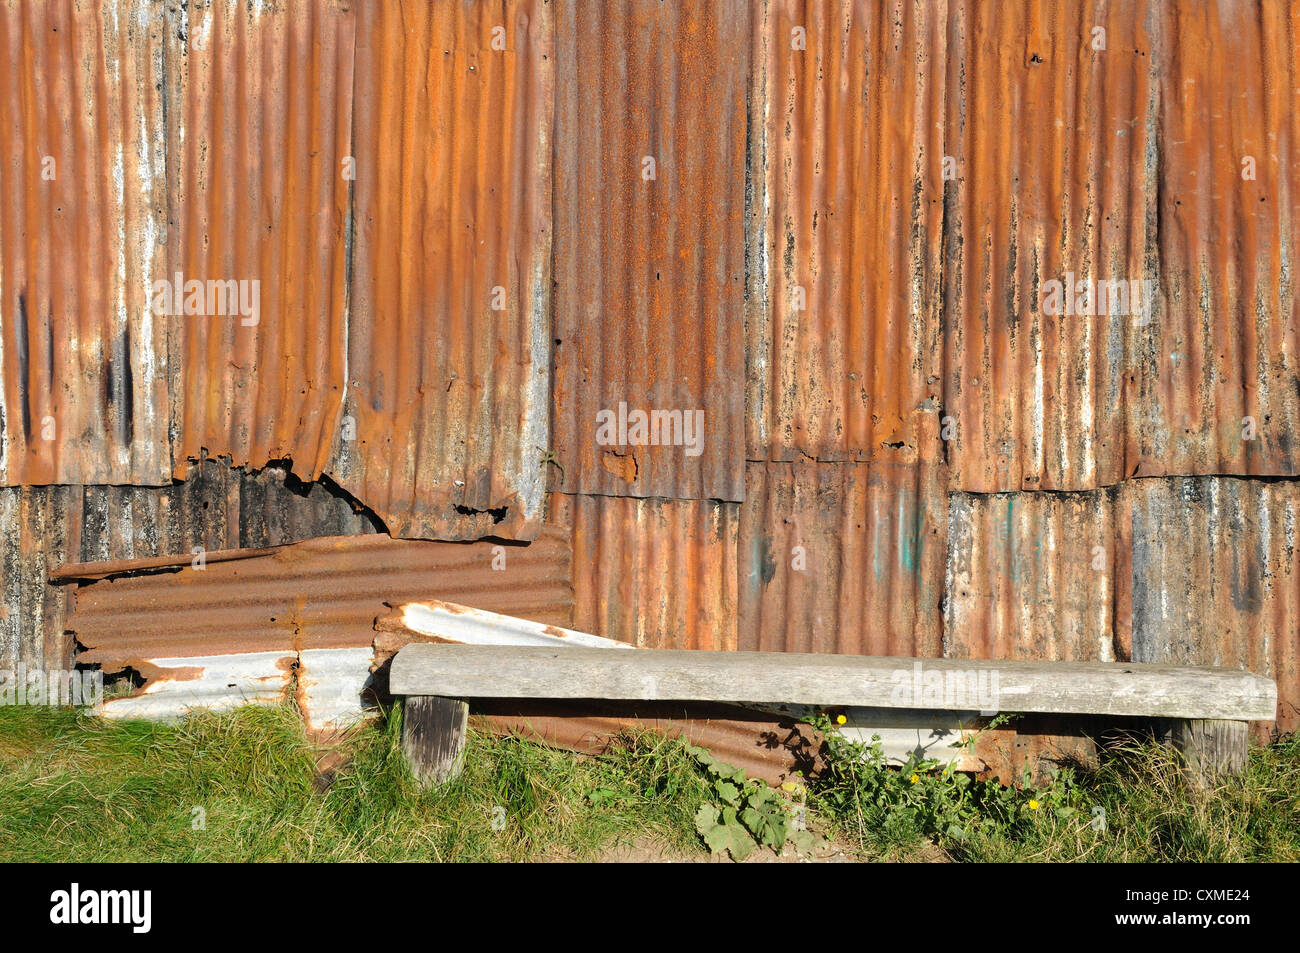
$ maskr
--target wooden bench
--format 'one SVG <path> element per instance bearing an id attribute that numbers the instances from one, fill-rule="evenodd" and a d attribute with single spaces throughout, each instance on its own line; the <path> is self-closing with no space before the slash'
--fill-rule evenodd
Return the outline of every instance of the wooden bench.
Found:
<path id="1" fill-rule="evenodd" d="M 1236 773 L 1245 765 L 1249 722 L 1275 720 L 1276 686 L 1272 680 L 1234 669 L 1125 663 L 1083 663 L 906 658 L 751 652 L 650 650 L 620 652 L 584 647 L 517 647 L 416 643 L 401 647 L 390 668 L 390 691 L 404 697 L 403 748 L 417 777 L 428 784 L 454 777 L 460 768 L 470 698 L 580 699 L 732 702 L 755 705 L 782 703 L 822 707 L 919 708 L 966 708 L 987 715 L 997 712 L 1074 714 L 1154 721 L 1168 726 L 1168 739 L 1184 756 L 1189 772 L 1200 780 L 1221 772 Z"/>

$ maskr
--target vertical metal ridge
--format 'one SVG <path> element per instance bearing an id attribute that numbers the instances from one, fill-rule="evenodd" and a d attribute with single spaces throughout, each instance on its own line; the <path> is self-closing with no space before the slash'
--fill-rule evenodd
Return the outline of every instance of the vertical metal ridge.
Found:
<path id="1" fill-rule="evenodd" d="M 764 197 L 764 254 L 766 300 L 749 327 L 748 456 L 753 459 L 933 461 L 938 455 L 940 177 L 943 130 L 936 111 L 944 91 L 945 42 L 943 4 L 887 4 L 847 0 L 828 6 L 773 0 L 761 29 L 765 70 L 754 86 L 764 101 L 764 116 L 754 118 L 754 135 L 764 136 Z"/>
<path id="2" fill-rule="evenodd" d="M 731 0 L 681 6 L 638 0 L 620 3 L 603 22 L 584 18 L 573 0 L 557 3 L 556 218 L 555 382 L 552 397 L 555 453 L 565 472 L 562 491 L 642 497 L 739 500 L 743 494 L 744 173 L 750 5 Z M 632 410 L 704 411 L 702 453 L 688 457 L 678 445 L 598 444 L 596 414 L 617 411 L 621 402 Z M 645 157 L 654 159 L 654 180 L 646 179 Z"/>
<path id="3" fill-rule="evenodd" d="M 146 0 L 78 5 L 62 1 L 44 5 L 7 1 L 0 5 L 0 37 L 17 81 L 0 104 L 0 124 L 7 144 L 0 146 L 0 189 L 7 198 L 0 216 L 0 385 L 4 409 L 0 430 L 0 481 L 3 485 L 93 482 L 159 483 L 167 479 L 168 394 L 158 375 L 166 354 L 166 334 L 149 315 L 150 286 L 164 264 L 157 247 L 165 228 L 157 40 L 162 17 Z"/>
<path id="4" fill-rule="evenodd" d="M 740 649 L 747 650 L 938 657 L 943 654 L 941 606 L 947 550 L 946 473 L 942 467 L 880 462 L 874 464 L 751 462 L 747 467 L 747 496 L 740 508 L 739 561 Z"/>
<path id="5" fill-rule="evenodd" d="M 349 354 L 353 372 L 347 412 L 356 419 L 357 440 L 342 441 L 330 469 L 340 483 L 377 510 L 395 535 L 456 539 L 495 535 L 532 539 L 540 527 L 546 430 L 544 393 L 549 376 L 549 340 L 551 31 L 549 7 L 536 0 L 479 5 L 403 3 L 361 8 L 358 23 L 358 151 L 365 157 L 356 192 L 358 230 Z M 493 48 L 496 27 L 504 28 L 505 49 Z M 497 287 L 503 289 L 503 310 L 492 307 Z"/>
<path id="6" fill-rule="evenodd" d="M 179 478 L 189 460 L 222 453 L 239 465 L 289 459 L 306 480 L 321 474 L 339 422 L 344 360 L 345 298 L 341 281 L 348 193 L 341 160 L 349 153 L 354 13 L 345 4 L 321 0 L 303 14 L 223 0 L 203 9 L 178 9 L 169 14 L 167 81 L 178 104 L 168 115 L 178 218 L 168 279 L 259 281 L 260 308 L 256 324 L 245 325 L 243 313 L 168 317 L 181 359 L 174 471 Z M 321 55 L 322 50 L 341 50 L 337 61 Z"/>

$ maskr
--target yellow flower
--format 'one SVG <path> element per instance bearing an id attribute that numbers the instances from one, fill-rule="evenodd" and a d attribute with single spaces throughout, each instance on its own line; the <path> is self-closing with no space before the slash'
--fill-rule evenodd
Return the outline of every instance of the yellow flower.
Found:
<path id="1" fill-rule="evenodd" d="M 919 782 L 919 777 L 917 774 L 913 773 L 910 778 L 910 783 L 915 784 Z"/>
<path id="2" fill-rule="evenodd" d="M 781 784 L 782 791 L 783 790 L 790 793 L 794 793 L 797 789 L 797 785 L 792 782 L 785 782 Z"/>
<path id="3" fill-rule="evenodd" d="M 841 714 L 836 716 L 836 723 L 840 725 L 845 725 L 847 720 L 845 715 Z"/>
<path id="4" fill-rule="evenodd" d="M 1028 803 L 1030 810 L 1039 810 L 1039 802 L 1035 799 L 1031 799 Z"/>

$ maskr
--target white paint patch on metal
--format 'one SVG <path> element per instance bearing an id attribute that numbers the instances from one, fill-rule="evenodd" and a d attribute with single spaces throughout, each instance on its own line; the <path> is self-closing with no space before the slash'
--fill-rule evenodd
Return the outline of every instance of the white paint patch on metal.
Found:
<path id="1" fill-rule="evenodd" d="M 444 641 L 473 645 L 540 646 L 578 645 L 599 648 L 633 648 L 628 644 L 586 633 L 543 624 L 487 611 L 440 601 L 431 601 L 423 603 L 409 603 L 399 607 L 403 624 L 414 632 Z"/>
<path id="2" fill-rule="evenodd" d="M 370 683 L 373 649 L 369 646 L 361 648 L 303 650 L 299 655 L 298 696 L 308 730 L 333 730 L 347 727 L 359 721 L 374 705 L 365 701 L 363 694 Z"/>
<path id="3" fill-rule="evenodd" d="M 294 656 L 279 652 L 264 652 L 201 657 L 148 659 L 148 664 L 164 671 L 164 677 L 153 677 L 138 696 L 106 700 L 100 707 L 100 715 L 110 718 L 180 719 L 194 709 L 227 710 L 251 704 L 272 705 L 280 703 L 288 692 Z M 174 677 L 165 677 L 167 670 L 173 670 Z"/>

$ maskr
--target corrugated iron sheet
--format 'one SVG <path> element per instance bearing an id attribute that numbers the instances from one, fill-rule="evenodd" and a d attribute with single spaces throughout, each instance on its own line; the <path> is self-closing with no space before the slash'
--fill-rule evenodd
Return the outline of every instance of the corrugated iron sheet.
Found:
<path id="1" fill-rule="evenodd" d="M 990 4 L 957 0 L 951 5 L 948 61 L 949 97 L 945 151 L 955 159 L 957 179 L 946 184 L 944 413 L 955 420 L 949 452 L 955 486 L 963 490 L 1084 489 L 1117 482 L 1132 471 L 1128 424 L 1145 426 L 1134 403 L 1142 354 L 1150 355 L 1151 332 L 1126 316 L 1052 316 L 1040 308 L 1044 284 L 1073 275 L 1118 280 L 1158 278 L 1156 213 L 1159 88 L 1156 73 L 1164 61 L 1155 7 L 1142 1 L 1098 6 L 1086 2 Z M 1106 50 L 1092 50 L 1093 26 L 1106 30 Z"/>
<path id="2" fill-rule="evenodd" d="M 432 598 L 455 602 L 569 628 L 572 614 L 567 537 L 548 527 L 532 545 L 501 546 L 488 542 L 464 543 L 394 540 L 383 534 L 315 539 L 284 547 L 266 557 L 208 562 L 202 571 L 190 566 L 98 581 L 79 588 L 67 629 L 85 649 L 77 661 L 115 671 L 137 660 L 257 652 L 366 647 L 373 643 L 375 618 L 388 613 L 388 606 Z"/>
<path id="3" fill-rule="evenodd" d="M 1126 660 L 1129 656 L 1115 645 L 1117 600 L 1128 585 L 1118 577 L 1128 558 L 1121 538 L 1116 489 L 1074 493 L 951 494 L 948 506 L 949 541 L 945 590 L 944 653 L 946 657 L 1096 661 Z"/>
<path id="4" fill-rule="evenodd" d="M 61 563 L 143 558 L 179 554 L 187 564 L 195 546 L 214 551 L 227 548 L 272 546 L 317 536 L 376 532 L 373 519 L 321 484 L 302 485 L 272 467 L 254 474 L 210 461 L 190 466 L 186 482 L 163 487 L 104 486 L 0 488 L 0 534 L 3 538 L 3 600 L 0 616 L 0 666 L 21 663 L 63 669 L 71 665 L 72 645 L 64 632 L 69 588 L 48 584 L 49 576 Z"/>
<path id="5" fill-rule="evenodd" d="M 573 628 L 642 647 L 657 648 L 737 649 L 737 538 L 740 506 L 733 503 L 551 494 L 551 519 L 567 528 L 572 540 L 574 612 Z"/>
<path id="6" fill-rule="evenodd" d="M 687 4 L 624 0 L 597 15 L 576 0 L 556 3 L 557 91 L 555 133 L 555 381 L 552 399 L 555 455 L 564 469 L 556 490 L 615 495 L 739 501 L 743 494 L 745 212 L 747 200 L 746 103 L 752 6 L 742 0 L 716 0 Z M 621 404 L 632 411 L 703 411 L 703 441 L 696 456 L 679 445 L 611 445 L 598 442 L 597 413 L 618 412 Z"/>
<path id="7" fill-rule="evenodd" d="M 947 523 L 944 467 L 889 464 L 749 463 L 746 499 L 740 510 L 740 649 L 755 650 L 936 657 L 941 654 L 941 614 Z"/>
<path id="8" fill-rule="evenodd" d="M 1276 680 L 1279 694 L 1278 729 L 1289 732 L 1300 726 L 1300 556 L 1296 536 L 1300 505 L 1300 485 L 1290 482 L 1207 477 L 1136 481 L 1124 490 L 1128 500 L 1124 531 L 1131 540 L 1131 624 L 1122 618 L 1118 639 L 1134 661 L 1238 667 Z"/>
<path id="9" fill-rule="evenodd" d="M 1159 216 L 1159 249 L 1166 308 L 1162 309 L 1151 361 L 1135 403 L 1142 425 L 1130 428 L 1144 474 L 1300 474 L 1300 302 L 1294 291 L 1294 257 L 1300 245 L 1300 120 L 1296 108 L 1300 79 L 1300 6 L 1280 0 L 1267 0 L 1255 6 L 1234 2 L 1160 5 L 1162 63 Z M 1258 431 L 1254 439 L 1243 439 L 1244 420 L 1251 417 Z"/>
<path id="10" fill-rule="evenodd" d="M 169 8 L 167 39 L 167 96 L 169 207 L 175 226 L 169 232 L 169 280 L 259 281 L 257 323 L 241 314 L 164 317 L 175 335 L 171 388 L 175 409 L 175 476 L 182 478 L 187 459 L 221 454 L 241 465 L 291 459 L 298 476 L 311 480 L 325 468 L 341 413 L 346 365 L 346 278 L 351 190 L 343 162 L 352 156 L 351 134 L 355 11 L 343 0 L 317 0 L 297 6 L 218 0 Z"/>
<path id="11" fill-rule="evenodd" d="M 1079 493 L 952 494 L 943 641 L 947 657 L 1161 662 L 1236 667 L 1275 679 L 1279 691 L 1278 728 L 1289 731 L 1300 725 L 1300 569 L 1295 544 L 1296 519 L 1300 512 L 1300 486 L 1293 482 L 1215 477 L 1139 479 L 1115 488 Z"/>
<path id="12" fill-rule="evenodd" d="M 0 98 L 0 316 L 0 480 L 4 485 L 66 483 L 164 483 L 171 470 L 168 442 L 167 330 L 149 311 L 151 282 L 164 271 L 166 230 L 164 144 L 161 103 L 163 18 L 160 7 L 145 0 L 90 3 L 0 1 L 0 46 L 12 80 Z"/>
<path id="13" fill-rule="evenodd" d="M 802 454 L 819 460 L 933 460 L 939 456 L 940 333 L 942 204 L 941 162 L 945 87 L 946 5 L 842 0 L 829 3 L 773 0 L 756 17 L 755 104 L 751 148 L 763 201 L 755 203 L 758 246 L 750 270 L 753 287 L 747 339 L 747 444 L 750 458 L 790 460 Z"/>
<path id="14" fill-rule="evenodd" d="M 1300 471 L 1300 375 L 1295 364 L 1297 305 L 1291 286 L 1288 250 L 1295 247 L 1300 175 L 1292 102 L 1300 77 L 1294 45 L 1298 13 L 1286 4 L 1039 3 L 989 5 L 974 0 L 954 4 L 949 37 L 947 151 L 957 159 L 958 179 L 947 185 L 944 410 L 956 423 L 949 451 L 955 486 L 963 490 L 1090 489 L 1137 475 L 1233 473 L 1294 475 Z M 1077 279 L 1154 281 L 1157 291 L 1151 315 L 1050 315 L 1041 307 L 1049 280 Z M 1255 178 L 1246 178 L 1245 158 L 1253 158 Z M 1249 416 L 1258 434 L 1245 440 Z"/>
<path id="15" fill-rule="evenodd" d="M 349 348 L 349 415 L 355 417 L 355 440 L 344 433 L 334 471 L 340 483 L 378 512 L 395 535 L 461 539 L 489 535 L 531 539 L 538 533 L 544 505 L 550 367 L 552 40 L 551 9 L 543 0 L 501 0 L 474 4 L 403 1 L 358 7 L 356 252 Z"/>

